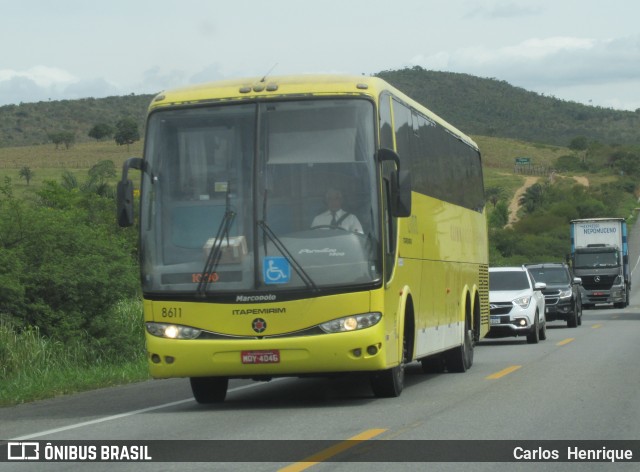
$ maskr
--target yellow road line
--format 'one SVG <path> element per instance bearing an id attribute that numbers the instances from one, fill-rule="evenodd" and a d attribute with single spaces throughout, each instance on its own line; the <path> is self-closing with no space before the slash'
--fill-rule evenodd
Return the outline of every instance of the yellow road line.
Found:
<path id="1" fill-rule="evenodd" d="M 519 365 L 513 365 L 493 374 L 490 375 L 485 378 L 488 379 L 498 379 L 507 375 L 521 368 L 523 366 Z"/>
<path id="2" fill-rule="evenodd" d="M 365 440 L 370 439 L 386 431 L 386 429 L 372 429 L 363 432 L 331 447 L 326 449 L 306 458 L 299 462 L 290 465 L 279 470 L 278 472 L 297 472 L 302 471 L 334 456 L 356 445 Z"/>
<path id="3" fill-rule="evenodd" d="M 596 325 L 592 325 L 592 329 L 594 329 L 601 328 L 602 326 L 602 324 L 594 324 Z"/>
<path id="4" fill-rule="evenodd" d="M 564 340 L 557 343 L 556 346 L 562 346 L 574 341 L 576 339 L 574 338 L 566 338 L 568 339 L 564 339 Z"/>

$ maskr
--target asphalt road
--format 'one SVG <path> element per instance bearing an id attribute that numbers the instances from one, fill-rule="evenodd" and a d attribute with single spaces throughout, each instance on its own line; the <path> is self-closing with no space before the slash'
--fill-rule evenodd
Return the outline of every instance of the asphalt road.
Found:
<path id="1" fill-rule="evenodd" d="M 0 464 L 2 471 L 53 470 L 151 470 L 155 471 L 224 470 L 301 470 L 324 471 L 430 470 L 601 470 L 605 467 L 617 470 L 639 470 L 638 462 L 609 464 L 594 462 L 566 463 L 551 462 L 519 463 L 468 462 L 456 463 L 415 462 L 417 448 L 426 445 L 415 440 L 473 440 L 524 441 L 640 440 L 640 282 L 640 269 L 635 269 L 631 305 L 624 310 L 606 309 L 584 311 L 582 327 L 568 328 L 564 322 L 548 323 L 547 340 L 530 346 L 523 337 L 481 341 L 476 348 L 474 365 L 466 374 L 423 374 L 419 364 L 408 365 L 405 390 L 398 399 L 375 399 L 365 379 L 281 379 L 266 383 L 232 380 L 226 403 L 214 406 L 199 406 L 192 398 L 187 379 L 158 380 L 105 389 L 0 409 L 0 439 L 13 442 L 52 441 L 164 440 L 166 450 L 185 448 L 183 440 L 241 440 L 228 446 L 244 448 L 248 458 L 278 449 L 292 449 L 284 460 L 245 463 L 231 462 L 78 463 L 74 462 L 40 463 L 8 462 Z M 374 451 L 384 451 L 385 443 L 408 449 L 405 463 L 394 448 L 392 462 L 333 462 L 328 444 L 350 446 L 343 441 L 360 437 Z M 317 465 L 298 462 L 316 452 L 325 454 L 316 458 Z M 639 252 L 631 251 L 632 267 L 636 266 Z M 268 443 L 253 440 L 288 440 Z M 303 444 L 289 440 L 311 440 Z"/>
<path id="2" fill-rule="evenodd" d="M 152 381 L 72 395 L 0 410 L 0 438 L 19 441 L 42 440 L 166 440 L 225 439 L 252 440 L 297 439 L 343 441 L 361 434 L 375 434 L 370 440 L 490 439 L 495 440 L 565 440 L 640 439 L 640 342 L 640 307 L 637 303 L 624 310 L 605 309 L 585 311 L 582 326 L 572 329 L 560 322 L 549 323 L 547 340 L 535 345 L 528 345 L 525 339 L 511 338 L 483 341 L 477 346 L 474 366 L 465 374 L 423 374 L 418 363 L 409 365 L 404 393 L 397 399 L 374 399 L 365 379 L 286 379 L 264 383 L 233 380 L 226 403 L 216 406 L 202 406 L 193 402 L 187 380 L 176 379 Z M 135 465 L 137 470 L 246 470 L 248 464 L 199 464 L 155 463 Z M 107 464 L 49 463 L 46 470 L 99 470 L 116 467 L 127 470 L 132 464 Z M 314 466 L 312 470 L 385 470 L 388 464 L 345 464 L 329 462 Z M 43 464 L 6 463 L 2 470 L 43 470 Z M 251 464 L 251 470 L 278 470 L 287 463 Z M 398 463 L 393 466 L 403 470 L 425 470 L 424 464 Z M 561 465 L 600 468 L 602 464 L 542 464 L 535 469 Z M 497 464 L 475 464 L 474 470 L 495 470 Z M 454 470 L 462 464 L 435 464 L 443 470 Z M 503 464 L 506 470 L 535 464 Z M 631 466 L 636 464 L 615 464 L 616 470 Z"/>

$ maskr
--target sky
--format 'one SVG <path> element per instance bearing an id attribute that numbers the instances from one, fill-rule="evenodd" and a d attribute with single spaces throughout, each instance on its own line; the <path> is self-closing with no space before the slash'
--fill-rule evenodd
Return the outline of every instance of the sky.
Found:
<path id="1" fill-rule="evenodd" d="M 0 105 L 53 100 L 135 94 L 154 94 L 169 88 L 222 79 L 316 73 L 366 74 L 417 66 L 431 70 L 463 73 L 485 78 L 493 78 L 530 91 L 568 101 L 621 110 L 640 109 L 640 3 L 636 0 L 163 0 L 0 0 Z"/>

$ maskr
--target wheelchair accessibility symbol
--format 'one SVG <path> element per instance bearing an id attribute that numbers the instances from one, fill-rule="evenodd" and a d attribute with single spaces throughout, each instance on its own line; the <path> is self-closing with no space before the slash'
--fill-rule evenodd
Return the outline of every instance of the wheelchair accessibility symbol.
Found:
<path id="1" fill-rule="evenodd" d="M 291 272 L 291 268 L 288 260 L 284 257 L 265 257 L 263 261 L 263 279 L 266 284 L 284 284 L 290 282 Z"/>

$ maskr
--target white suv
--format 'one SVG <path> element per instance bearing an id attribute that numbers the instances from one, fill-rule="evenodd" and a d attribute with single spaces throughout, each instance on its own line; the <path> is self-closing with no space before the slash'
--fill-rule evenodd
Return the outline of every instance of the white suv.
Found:
<path id="1" fill-rule="evenodd" d="M 490 329 L 487 337 L 491 338 L 526 335 L 528 343 L 536 343 L 540 340 L 546 340 L 545 299 L 542 292 L 546 287 L 546 283 L 535 283 L 533 279 L 525 267 L 497 267 L 489 269 Z"/>

